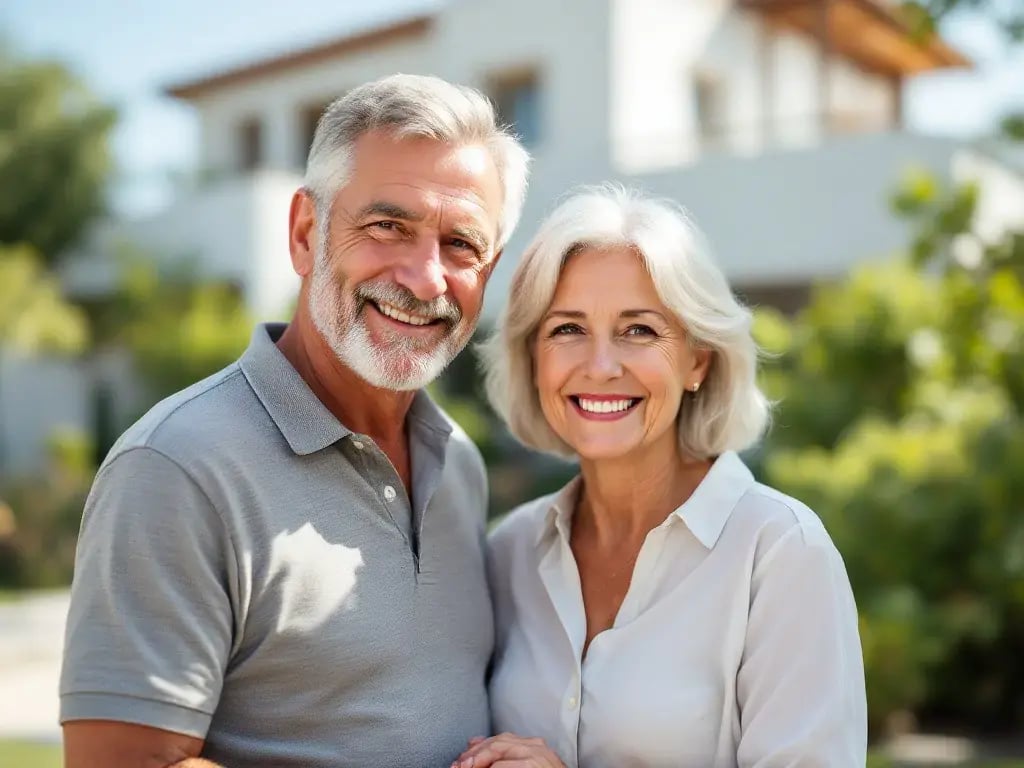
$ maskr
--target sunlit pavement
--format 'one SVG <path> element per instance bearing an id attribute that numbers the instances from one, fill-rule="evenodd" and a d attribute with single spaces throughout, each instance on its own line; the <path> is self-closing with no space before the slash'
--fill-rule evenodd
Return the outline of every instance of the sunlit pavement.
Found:
<path id="1" fill-rule="evenodd" d="M 21 738 L 46 741 L 58 741 L 60 736 L 58 720 L 58 680 L 64 628 L 70 595 L 65 591 L 27 593 L 25 597 L 0 602 L 0 722 L 0 738 Z"/>

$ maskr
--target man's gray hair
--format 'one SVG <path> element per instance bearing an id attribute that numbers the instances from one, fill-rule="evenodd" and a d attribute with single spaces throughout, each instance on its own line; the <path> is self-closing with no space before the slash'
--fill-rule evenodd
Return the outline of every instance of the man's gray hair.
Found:
<path id="1" fill-rule="evenodd" d="M 543 415 L 534 378 L 534 349 L 537 329 L 549 307 L 568 257 L 590 248 L 628 248 L 638 253 L 664 306 L 683 324 L 690 344 L 711 352 L 711 363 L 698 394 L 685 394 L 678 422 L 679 445 L 687 454 L 699 458 L 714 457 L 727 450 L 742 450 L 757 442 L 769 422 L 769 404 L 756 382 L 758 350 L 751 333 L 751 313 L 734 296 L 724 276 L 711 257 L 706 241 L 684 210 L 672 202 L 650 198 L 614 185 L 582 189 L 569 196 L 543 223 L 521 259 L 512 280 L 507 304 L 492 336 L 482 345 L 487 396 L 514 436 L 529 447 L 571 458 L 574 450 L 555 433 Z M 615 291 L 615 275 L 607 275 L 608 291 Z"/>
<path id="2" fill-rule="evenodd" d="M 304 184 L 316 202 L 319 217 L 324 220 L 337 193 L 348 180 L 352 169 L 353 145 L 360 136 L 374 130 L 384 130 L 399 138 L 428 138 L 454 145 L 478 144 L 486 147 L 492 154 L 504 191 L 502 215 L 499 223 L 496 250 L 504 246 L 519 220 L 526 191 L 529 155 L 510 131 L 498 124 L 492 104 L 482 93 L 470 87 L 452 84 L 436 77 L 396 74 L 359 86 L 333 102 L 319 119 L 308 158 Z"/>

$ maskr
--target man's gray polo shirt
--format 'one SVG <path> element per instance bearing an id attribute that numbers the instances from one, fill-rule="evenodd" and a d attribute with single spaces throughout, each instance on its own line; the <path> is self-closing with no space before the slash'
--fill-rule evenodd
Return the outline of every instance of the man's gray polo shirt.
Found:
<path id="1" fill-rule="evenodd" d="M 482 459 L 468 438 L 420 392 L 407 419 L 412 469 L 412 505 L 390 462 L 368 437 L 350 432 L 318 400 L 274 344 L 284 326 L 260 326 L 239 363 L 157 405 L 119 440 L 99 471 L 85 509 L 73 587 L 61 684 L 61 720 L 108 719 L 142 724 L 206 738 L 206 757 L 232 767 L 448 766 L 472 736 L 488 732 L 489 720 L 484 678 L 492 647 L 492 617 L 483 564 L 486 482 Z"/>

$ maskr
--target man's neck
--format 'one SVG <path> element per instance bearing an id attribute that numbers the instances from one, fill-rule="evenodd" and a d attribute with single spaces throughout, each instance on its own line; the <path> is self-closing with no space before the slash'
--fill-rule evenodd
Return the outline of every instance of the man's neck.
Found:
<path id="1" fill-rule="evenodd" d="M 298 312 L 277 342 L 278 347 L 317 397 L 345 427 L 356 433 L 367 435 L 384 444 L 404 443 L 404 431 L 405 419 L 414 397 L 415 392 L 397 392 L 373 387 L 340 361 L 304 313 Z"/>

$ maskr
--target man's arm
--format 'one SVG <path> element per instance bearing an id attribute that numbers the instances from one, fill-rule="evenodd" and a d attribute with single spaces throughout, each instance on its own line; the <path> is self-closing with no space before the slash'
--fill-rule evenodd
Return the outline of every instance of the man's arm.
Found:
<path id="1" fill-rule="evenodd" d="M 77 555 L 62 667 L 61 708 L 67 768 L 123 766 L 130 768 L 163 768 L 198 758 L 219 699 L 233 634 L 233 614 L 229 594 L 231 548 L 222 522 L 205 493 L 180 466 L 161 453 L 148 448 L 133 448 L 113 458 L 97 477 L 87 503 Z"/>
<path id="2" fill-rule="evenodd" d="M 109 768 L 114 765 L 123 768 L 216 768 L 215 764 L 198 757 L 204 743 L 202 739 L 146 726 L 120 722 L 97 720 L 83 720 L 66 723 L 63 727 L 65 768 Z"/>

